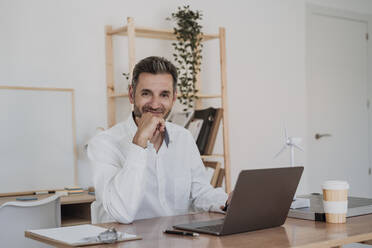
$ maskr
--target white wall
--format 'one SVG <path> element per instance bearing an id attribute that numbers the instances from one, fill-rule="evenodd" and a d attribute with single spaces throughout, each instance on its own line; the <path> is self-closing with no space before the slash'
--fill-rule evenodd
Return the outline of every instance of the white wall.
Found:
<path id="1" fill-rule="evenodd" d="M 83 144 L 94 134 L 96 126 L 106 126 L 105 62 L 104 25 L 118 26 L 125 24 L 126 16 L 133 16 L 138 25 L 170 29 L 172 25 L 164 19 L 183 2 L 191 4 L 192 8 L 202 10 L 204 14 L 203 26 L 206 33 L 217 33 L 219 25 L 227 28 L 227 53 L 228 93 L 232 179 L 234 184 L 240 169 L 271 167 L 289 164 L 289 153 L 273 159 L 274 154 L 280 149 L 283 142 L 283 128 L 285 124 L 290 135 L 304 137 L 304 145 L 306 151 L 306 94 L 305 37 L 306 3 L 310 2 L 348 10 L 372 13 L 372 2 L 367 0 L 324 0 L 320 1 L 293 0 L 199 1 L 140 1 L 47 0 L 0 0 L 0 85 L 24 85 L 72 88 L 76 89 L 77 139 L 79 149 L 79 177 L 82 186 L 91 185 L 89 164 L 82 148 Z M 218 57 L 218 42 L 211 41 L 205 48 L 202 80 L 204 92 L 214 93 L 219 91 Z M 137 58 L 152 54 L 169 55 L 169 43 L 137 39 Z M 118 82 L 125 83 L 125 79 L 119 75 L 128 70 L 125 58 L 127 52 L 126 39 L 115 39 L 117 49 L 115 76 Z M 296 163 L 305 165 L 305 170 L 312 170 L 306 163 L 306 153 L 296 153 Z M 299 192 L 306 192 L 307 184 L 307 173 L 305 173 Z M 119 103 L 125 104 L 127 100 L 120 100 Z"/>

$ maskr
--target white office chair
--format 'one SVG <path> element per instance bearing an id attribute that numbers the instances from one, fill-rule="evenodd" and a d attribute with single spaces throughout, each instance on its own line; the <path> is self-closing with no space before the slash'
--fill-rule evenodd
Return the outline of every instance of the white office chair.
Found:
<path id="1" fill-rule="evenodd" d="M 14 202 L 8 202 L 0 206 L 0 233 L 1 247 L 18 248 L 29 247 L 51 247 L 25 237 L 24 234 L 25 230 L 60 227 L 61 221 L 60 201 L 59 196 L 52 196 L 41 200 L 29 202 L 22 202 L 18 201 Z"/>

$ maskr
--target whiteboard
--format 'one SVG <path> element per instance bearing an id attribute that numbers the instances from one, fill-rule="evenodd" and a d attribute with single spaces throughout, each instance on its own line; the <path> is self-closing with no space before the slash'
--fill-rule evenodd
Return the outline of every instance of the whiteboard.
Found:
<path id="1" fill-rule="evenodd" d="M 67 186 L 77 185 L 76 158 L 76 154 L 74 104 L 74 91 L 71 89 L 56 89 L 0 86 L 0 194 L 14 192 L 23 192 L 45 190 L 62 189 Z"/>

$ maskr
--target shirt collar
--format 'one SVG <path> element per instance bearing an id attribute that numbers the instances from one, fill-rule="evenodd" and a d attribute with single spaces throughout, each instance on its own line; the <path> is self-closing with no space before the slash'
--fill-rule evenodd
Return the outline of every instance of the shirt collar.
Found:
<path id="1" fill-rule="evenodd" d="M 132 111 L 132 114 L 128 117 L 127 121 L 132 139 L 137 131 L 138 128 L 134 120 L 134 114 Z M 164 141 L 167 147 L 168 147 L 170 142 L 171 142 L 170 136 L 170 132 L 171 128 L 168 122 L 166 122 L 165 125 L 166 127 L 164 137 Z"/>

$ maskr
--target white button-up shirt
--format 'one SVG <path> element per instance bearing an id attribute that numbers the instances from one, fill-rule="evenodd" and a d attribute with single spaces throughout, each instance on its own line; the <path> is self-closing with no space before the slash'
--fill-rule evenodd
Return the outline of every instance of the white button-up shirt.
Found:
<path id="1" fill-rule="evenodd" d="M 131 223 L 132 220 L 189 213 L 189 209 L 208 211 L 220 211 L 220 206 L 224 205 L 227 199 L 227 194 L 220 188 L 215 189 L 211 186 L 194 139 L 189 131 L 177 125 L 167 122 L 165 124 L 169 139 L 168 145 L 164 139 L 158 153 L 150 142 L 145 149 L 132 143 L 133 137 L 137 131 L 137 127 L 131 115 L 126 121 L 118 124 L 94 137 L 88 144 L 88 156 L 93 165 L 93 180 L 96 192 L 96 201 L 92 203 L 92 223 L 98 223 L 116 221 L 123 223 Z"/>

